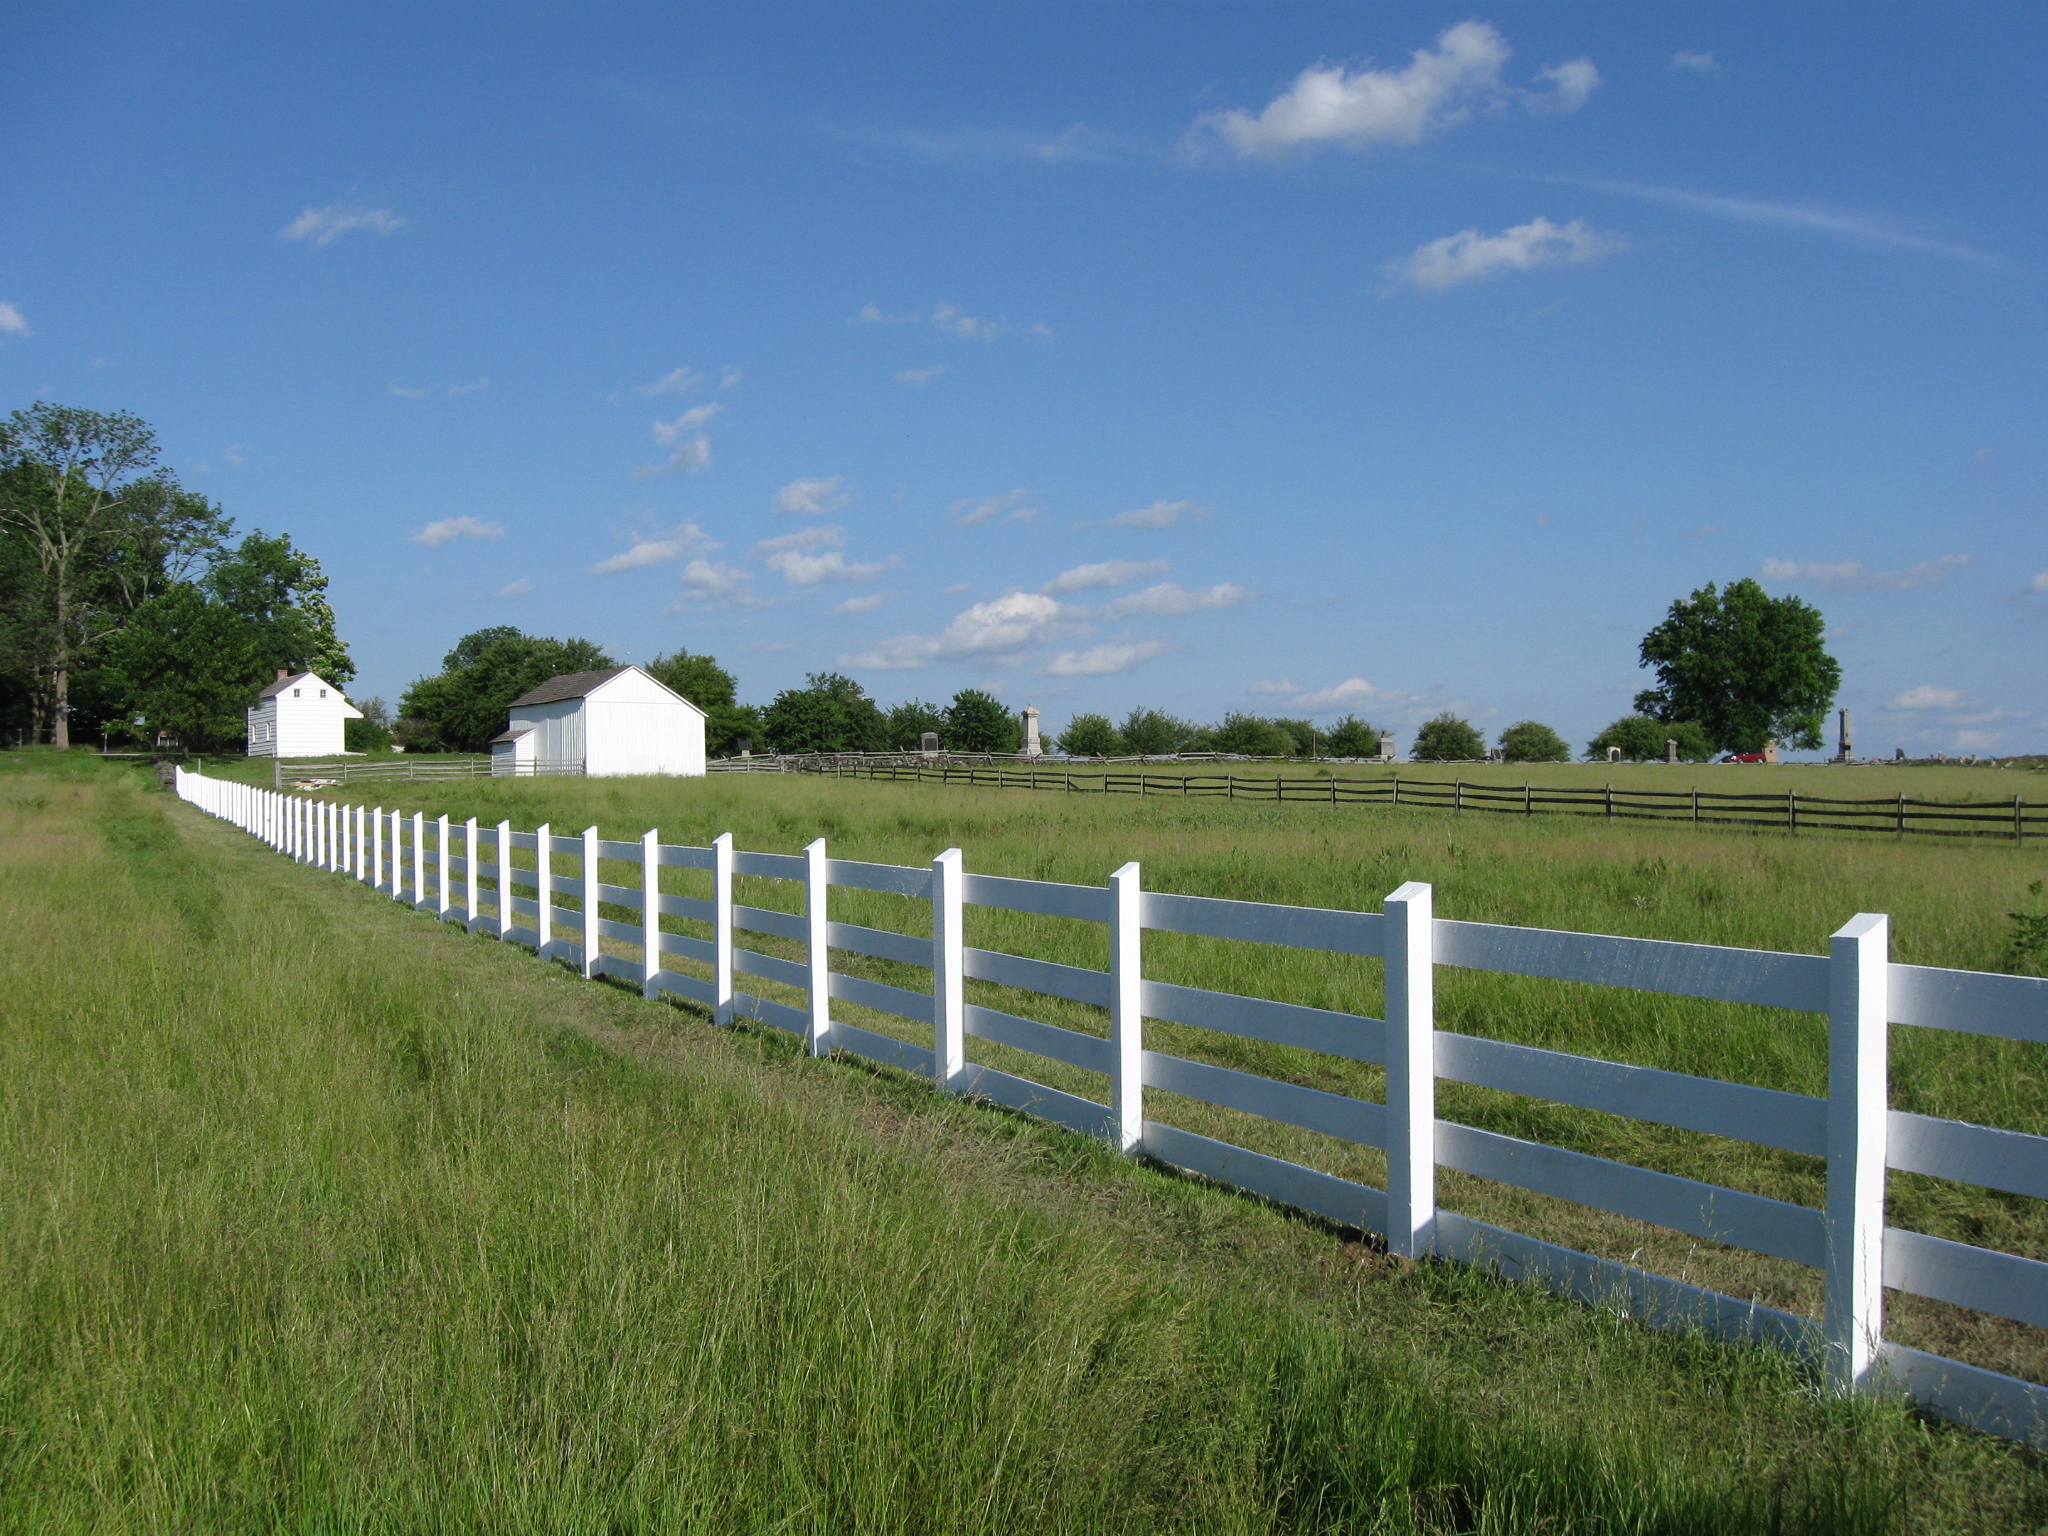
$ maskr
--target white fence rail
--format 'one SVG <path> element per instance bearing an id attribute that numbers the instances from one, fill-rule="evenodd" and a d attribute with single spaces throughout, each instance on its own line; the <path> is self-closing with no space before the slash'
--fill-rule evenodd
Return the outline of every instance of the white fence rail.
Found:
<path id="1" fill-rule="evenodd" d="M 601 839 L 595 826 L 569 837 L 290 795 L 177 770 L 177 794 L 301 861 L 353 877 L 413 907 L 572 965 L 705 1005 L 721 1025 L 743 1016 L 803 1036 L 814 1055 L 837 1049 L 1063 1125 L 1126 1150 L 1384 1237 L 1395 1254 L 1457 1258 L 1596 1302 L 1623 1300 L 1632 1315 L 1662 1327 L 1698 1327 L 1811 1352 L 1836 1390 L 1903 1389 L 1929 1410 L 1984 1431 L 2048 1448 L 2048 1387 L 1883 1340 L 1884 1287 L 2048 1328 L 2048 1263 L 1884 1225 L 1885 1170 L 1892 1168 L 2048 1199 L 2048 1138 L 1889 1110 L 1887 1032 L 1894 1023 L 2048 1044 L 2048 980 L 1891 964 L 1886 917 L 1862 913 L 1835 934 L 1824 957 L 1434 919 L 1429 885 L 1404 884 L 1377 915 L 1145 892 L 1135 863 L 1100 888 L 970 874 L 952 849 L 921 869 L 830 858 L 821 839 L 796 856 L 736 850 L 728 833 L 706 848 Z M 1829 1094 L 1813 1097 L 1437 1031 L 1432 986 L 1441 965 L 1826 1014 L 1829 1021 Z M 1825 1303 L 1819 1323 L 1436 1209 L 1436 1169 L 1448 1168 L 1821 1270 Z M 1827 1203 L 1815 1209 L 1437 1119 L 1437 1081 L 1472 1084 L 1826 1158 Z M 1386 1020 L 1145 980 L 1142 936 L 1151 930 L 1384 959 Z M 1148 1016 L 1386 1066 L 1386 1101 L 1378 1104 L 1145 1049 Z M 1145 1118 L 1147 1086 L 1385 1151 L 1386 1191 Z M 1108 926 L 1112 964 L 1105 972 L 966 946 L 965 906 L 1059 916 Z M 1108 1039 L 965 1002 L 970 977 L 1107 1008 Z M 1106 1104 L 966 1060 L 970 1034 L 1107 1076 Z M 931 940 L 829 920 L 832 886 L 891 893 L 931 903 Z M 930 993 L 831 971 L 831 948 L 929 968 Z M 735 903 L 735 875 L 789 881 L 804 889 L 801 916 Z M 831 1016 L 835 998 L 931 1029 L 929 1047 L 886 1036 Z M 662 891 L 663 867 L 708 872 L 710 900 Z M 803 1008 L 740 990 L 737 977 L 756 976 L 802 990 Z M 801 942 L 803 963 L 739 946 L 743 931 Z M 602 860 L 638 865 L 633 886 L 601 882 Z M 708 923 L 710 940 L 662 930 L 663 915 Z M 642 949 L 639 962 L 602 952 L 604 939 Z M 666 968 L 669 956 L 708 966 L 709 978 Z M 634 922 L 603 917 L 604 904 L 639 912 Z M 557 856 L 577 860 L 575 875 L 553 873 Z"/>

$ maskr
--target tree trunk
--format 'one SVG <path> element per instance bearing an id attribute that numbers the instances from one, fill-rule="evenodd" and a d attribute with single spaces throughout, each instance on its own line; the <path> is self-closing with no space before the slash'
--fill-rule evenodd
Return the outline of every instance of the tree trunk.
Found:
<path id="1" fill-rule="evenodd" d="M 69 620 L 68 585 L 60 574 L 56 592 L 56 618 L 55 653 L 53 669 L 52 746 L 67 750 L 70 744 L 68 714 L 69 649 L 66 632 Z"/>

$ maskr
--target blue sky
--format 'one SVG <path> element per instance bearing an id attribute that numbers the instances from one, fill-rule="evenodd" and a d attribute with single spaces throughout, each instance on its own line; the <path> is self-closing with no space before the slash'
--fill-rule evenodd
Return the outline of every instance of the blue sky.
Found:
<path id="1" fill-rule="evenodd" d="M 756 702 L 822 668 L 850 671 L 884 702 L 981 686 L 1058 724 L 1080 709 L 1360 715 L 1400 733 L 1451 707 L 1489 732 L 1534 716 L 1582 743 L 1646 685 L 1634 647 L 1676 595 L 1752 574 L 1824 608 L 1863 753 L 2048 749 L 2048 468 L 2043 331 L 2046 14 L 2038 7 L 1410 6 L 103 7 L 13 7 L 0 84 L 0 409 L 43 398 L 146 416 L 186 482 L 321 557 L 365 693 L 393 698 L 465 632 L 495 622 L 595 639 L 626 660 L 681 646 L 718 655 Z"/>

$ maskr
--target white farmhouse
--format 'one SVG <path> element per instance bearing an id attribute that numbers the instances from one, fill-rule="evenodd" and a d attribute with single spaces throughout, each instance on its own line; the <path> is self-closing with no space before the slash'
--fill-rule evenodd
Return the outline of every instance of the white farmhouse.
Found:
<path id="1" fill-rule="evenodd" d="M 345 752 L 345 720 L 363 718 L 337 687 L 310 671 L 293 675 L 280 667 L 275 681 L 263 690 L 257 703 L 247 709 L 247 755 L 297 758 L 337 756 Z"/>
<path id="2" fill-rule="evenodd" d="M 701 776 L 706 773 L 706 715 L 635 665 L 556 676 L 511 702 L 508 729 L 491 742 L 493 775 L 575 770 L 594 776 L 657 774 Z"/>

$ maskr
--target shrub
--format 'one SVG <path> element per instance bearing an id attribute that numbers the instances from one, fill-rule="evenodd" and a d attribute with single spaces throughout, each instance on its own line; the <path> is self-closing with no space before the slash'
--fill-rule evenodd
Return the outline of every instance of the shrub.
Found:
<path id="1" fill-rule="evenodd" d="M 924 732 L 936 733 L 944 746 L 946 723 L 944 711 L 937 705 L 913 699 L 893 706 L 887 714 L 889 749 L 899 751 L 916 751 L 921 749 Z"/>
<path id="2" fill-rule="evenodd" d="M 1297 748 L 1293 735 L 1272 720 L 1233 711 L 1227 714 L 1214 734 L 1215 750 L 1226 753 L 1259 757 L 1295 756 Z"/>
<path id="3" fill-rule="evenodd" d="M 1019 750 L 1022 734 L 1022 724 L 1001 701 L 981 690 L 965 689 L 957 693 L 946 710 L 944 736 L 950 750 L 964 752 L 1009 753 Z"/>
<path id="4" fill-rule="evenodd" d="M 1089 757 L 1105 757 L 1118 753 L 1122 745 L 1115 727 L 1105 715 L 1092 713 L 1074 716 L 1055 743 L 1060 751 L 1070 756 Z"/>
<path id="5" fill-rule="evenodd" d="M 344 720 L 344 745 L 346 750 L 353 753 L 387 752 L 392 745 L 392 735 L 389 729 L 368 718 Z"/>
<path id="6" fill-rule="evenodd" d="M 1381 749 L 1379 733 L 1371 726 L 1351 715 L 1347 715 L 1336 721 L 1324 739 L 1324 749 L 1328 756 L 1358 758 L 1377 756 Z"/>
<path id="7" fill-rule="evenodd" d="M 1454 761 L 1483 759 L 1486 755 L 1486 748 L 1482 737 L 1470 723 L 1450 712 L 1446 712 L 1425 723 L 1418 732 L 1412 755 L 1417 761 Z"/>
<path id="8" fill-rule="evenodd" d="M 1594 759 L 1605 758 L 1610 747 L 1619 748 L 1621 757 L 1629 761 L 1664 761 L 1667 754 L 1666 740 L 1677 740 L 1680 760 L 1695 762 L 1710 761 L 1716 753 L 1702 726 L 1693 722 L 1667 723 L 1638 715 L 1616 720 L 1588 744 L 1587 756 Z"/>
<path id="9" fill-rule="evenodd" d="M 1162 755 L 1187 750 L 1196 728 L 1165 713 L 1140 707 L 1133 707 L 1119 732 L 1124 752 L 1136 755 Z"/>
<path id="10" fill-rule="evenodd" d="M 1547 725 L 1531 720 L 1517 723 L 1501 733 L 1500 746 L 1504 760 L 1510 762 L 1570 762 L 1570 750 L 1567 743 Z"/>

